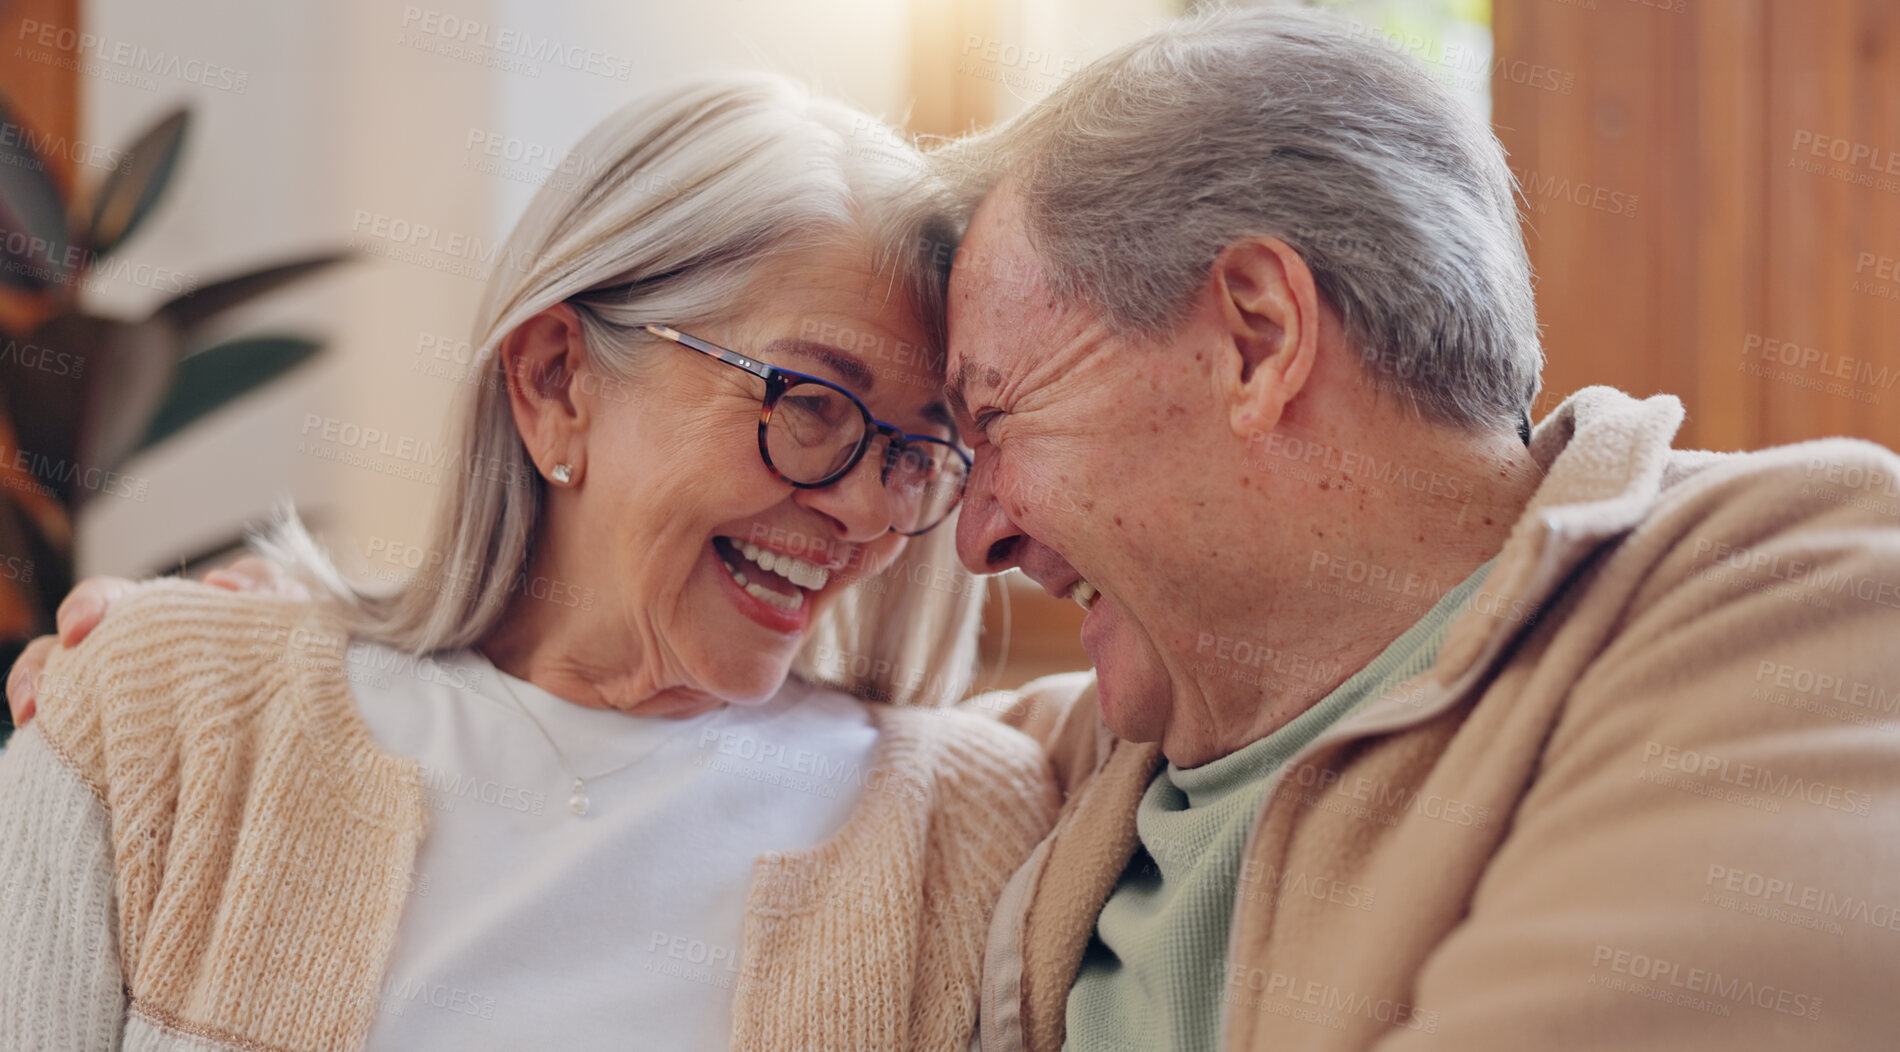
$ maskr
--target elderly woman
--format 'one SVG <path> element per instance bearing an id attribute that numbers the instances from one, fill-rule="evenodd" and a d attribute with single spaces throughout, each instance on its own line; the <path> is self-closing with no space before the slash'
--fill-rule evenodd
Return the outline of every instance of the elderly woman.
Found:
<path id="1" fill-rule="evenodd" d="M 975 590 L 940 547 L 969 464 L 939 399 L 943 280 L 928 176 L 887 129 L 772 79 L 719 79 L 649 98 L 612 117 L 577 146 L 596 174 L 578 189 L 544 188 L 514 231 L 475 326 L 485 382 L 470 385 L 424 571 L 386 595 L 357 592 L 291 522 L 272 548 L 316 587 L 310 603 L 165 580 L 131 590 L 79 647 L 53 653 L 37 686 L 37 714 L 0 760 L 0 1048 L 315 1049 L 525 1048 L 962 1049 L 970 1043 L 987 912 L 1006 879 L 1052 821 L 1057 802 L 1035 743 L 980 716 L 859 699 L 953 694 L 973 654 Z"/>

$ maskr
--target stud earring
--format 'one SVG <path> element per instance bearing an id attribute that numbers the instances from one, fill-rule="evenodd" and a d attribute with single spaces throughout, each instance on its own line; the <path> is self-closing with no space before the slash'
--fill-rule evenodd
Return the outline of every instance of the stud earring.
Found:
<path id="1" fill-rule="evenodd" d="M 571 465 L 564 463 L 558 463 L 552 468 L 550 473 L 552 478 L 556 483 L 564 485 L 568 484 L 572 481 L 573 471 Z"/>

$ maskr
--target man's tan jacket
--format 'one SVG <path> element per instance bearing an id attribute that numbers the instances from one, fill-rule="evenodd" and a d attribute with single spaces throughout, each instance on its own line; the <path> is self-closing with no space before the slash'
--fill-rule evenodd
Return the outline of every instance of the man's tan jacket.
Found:
<path id="1" fill-rule="evenodd" d="M 1596 387 L 1570 398 L 1537 429 L 1530 448 L 1547 476 L 1430 671 L 1334 726 L 1282 767 L 1254 820 L 1238 878 L 1226 973 L 1221 1049 L 1267 1052 L 1600 1049 L 1900 1049 L 1900 457 L 1871 444 L 1837 439 L 1736 455 L 1671 451 L 1681 404 Z M 983 1052 L 1060 1049 L 1068 994 L 1100 909 L 1136 847 L 1135 806 L 1162 759 L 1156 746 L 1115 740 L 1100 723 L 1089 674 L 1039 680 L 1017 700 L 1010 718 L 1044 740 L 1068 796 L 1061 820 L 1004 891 L 985 960 L 981 1027 Z"/>

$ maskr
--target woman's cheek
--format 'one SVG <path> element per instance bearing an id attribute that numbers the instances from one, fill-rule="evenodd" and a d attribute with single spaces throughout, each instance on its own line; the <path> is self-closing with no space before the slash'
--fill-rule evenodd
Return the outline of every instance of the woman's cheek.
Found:
<path id="1" fill-rule="evenodd" d="M 908 544 L 909 537 L 892 532 L 868 545 L 863 549 L 865 553 L 866 567 L 863 576 L 870 577 L 882 572 L 893 564 Z"/>

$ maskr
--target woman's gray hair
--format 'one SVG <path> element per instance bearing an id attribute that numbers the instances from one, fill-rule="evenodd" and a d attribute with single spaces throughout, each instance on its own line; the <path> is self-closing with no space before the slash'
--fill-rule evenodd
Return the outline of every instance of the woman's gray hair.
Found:
<path id="1" fill-rule="evenodd" d="M 1428 419 L 1481 428 L 1515 425 L 1534 398 L 1542 360 L 1528 261 L 1518 223 L 1516 188 L 1501 146 L 1486 125 L 1414 62 L 1324 12 L 1281 7 L 1219 12 L 1184 20 L 1091 63 L 1017 118 L 991 131 L 949 144 L 931 155 L 959 182 L 966 209 L 1006 179 L 1018 195 L 1047 282 L 1060 299 L 1092 305 L 1117 332 L 1162 337 L 1179 321 L 1222 248 L 1247 235 L 1280 237 L 1302 257 L 1368 368 L 1368 379 L 1411 400 Z"/>
<path id="2" fill-rule="evenodd" d="M 344 578 L 292 516 L 261 541 L 267 554 L 292 564 L 342 604 L 355 635 L 415 653 L 474 645 L 489 634 L 511 602 L 538 586 L 527 579 L 546 487 L 516 430 L 498 349 L 503 337 L 539 312 L 566 301 L 576 307 L 594 366 L 638 397 L 642 359 L 659 342 L 638 329 L 645 322 L 699 327 L 740 317 L 762 266 L 828 243 L 869 244 L 877 272 L 925 328 L 929 360 L 943 361 L 950 211 L 941 184 L 907 140 L 857 110 L 815 98 L 790 80 L 764 75 L 731 75 L 700 80 L 632 102 L 595 128 L 575 148 L 561 170 L 581 172 L 579 185 L 550 183 L 540 190 L 508 239 L 487 284 L 474 329 L 476 382 L 459 405 L 449 464 L 427 547 L 430 566 L 386 593 L 360 589 Z M 794 670 L 864 696 L 907 703 L 952 700 L 963 693 L 974 662 L 981 584 L 955 561 L 953 520 L 911 543 L 890 570 L 854 585 L 815 626 Z"/>

